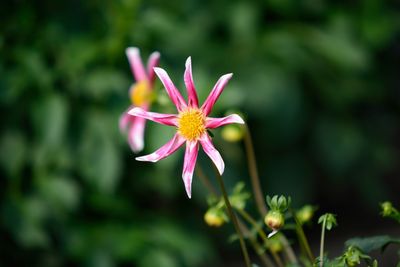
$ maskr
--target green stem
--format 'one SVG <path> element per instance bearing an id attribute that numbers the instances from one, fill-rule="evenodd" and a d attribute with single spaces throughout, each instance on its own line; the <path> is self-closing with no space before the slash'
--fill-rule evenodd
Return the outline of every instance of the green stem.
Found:
<path id="1" fill-rule="evenodd" d="M 197 175 L 200 179 L 203 185 L 206 187 L 210 194 L 216 197 L 217 196 L 217 192 L 212 184 L 204 172 L 202 168 L 198 165 L 197 165 L 195 169 L 196 177 Z"/>
<path id="2" fill-rule="evenodd" d="M 265 203 L 264 196 L 262 191 L 258 172 L 257 167 L 254 148 L 251 135 L 249 128 L 245 125 L 245 129 L 246 131 L 244 137 L 244 141 L 246 152 L 248 163 L 249 170 L 249 174 L 251 179 L 252 188 L 254 193 L 255 201 L 257 205 L 260 215 L 264 217 L 268 211 Z"/>
<path id="3" fill-rule="evenodd" d="M 268 210 L 264 199 L 264 195 L 262 191 L 258 172 L 253 143 L 252 140 L 250 130 L 247 125 L 244 125 L 246 131 L 244 137 L 244 141 L 249 170 L 249 174 L 251 179 L 252 187 L 257 207 L 260 214 L 263 219 L 266 214 Z M 284 251 L 287 257 L 291 263 L 297 263 L 297 259 L 295 254 L 292 248 L 284 235 L 280 237 L 282 243 L 284 247 Z"/>
<path id="4" fill-rule="evenodd" d="M 267 244 L 269 240 L 266 234 L 263 230 L 262 227 L 260 227 L 255 219 L 243 209 L 236 209 L 240 215 L 254 227 L 257 231 L 259 235 L 262 239 L 265 245 L 266 244 Z M 271 253 L 275 261 L 279 267 L 284 267 L 284 265 L 278 254 L 275 252 L 270 250 Z"/>
<path id="5" fill-rule="evenodd" d="M 251 265 L 246 246 L 243 237 L 242 232 L 240 231 L 236 216 L 233 212 L 224 184 L 222 177 L 218 173 L 217 178 L 217 179 L 221 188 L 221 190 L 224 200 L 229 216 L 233 223 L 236 232 L 239 238 L 240 244 L 245 262 L 246 266 L 247 267 L 251 267 Z"/>
<path id="6" fill-rule="evenodd" d="M 296 230 L 300 243 L 303 247 L 307 256 L 311 262 L 314 262 L 314 256 L 312 252 L 305 234 L 302 226 L 298 220 L 296 215 L 293 209 L 289 209 L 290 212 L 295 220 Z"/>
<path id="7" fill-rule="evenodd" d="M 325 233 L 326 221 L 326 215 L 323 221 L 321 234 L 320 249 L 320 267 L 323 267 L 323 262 L 324 246 Z"/>

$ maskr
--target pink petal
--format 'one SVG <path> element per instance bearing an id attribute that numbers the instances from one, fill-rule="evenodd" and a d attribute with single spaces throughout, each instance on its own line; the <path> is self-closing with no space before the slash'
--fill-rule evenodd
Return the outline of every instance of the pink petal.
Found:
<path id="1" fill-rule="evenodd" d="M 156 162 L 168 156 L 177 150 L 185 141 L 185 139 L 178 134 L 175 134 L 173 138 L 160 148 L 151 154 L 135 158 L 137 159 L 135 160 L 142 161 Z"/>
<path id="2" fill-rule="evenodd" d="M 152 112 L 149 112 L 141 108 L 137 107 L 132 107 L 128 112 L 130 115 L 139 117 L 147 119 L 164 125 L 173 126 L 177 126 L 178 122 L 177 115 L 173 114 L 164 114 Z"/>
<path id="3" fill-rule="evenodd" d="M 153 52 L 150 56 L 148 60 L 147 66 L 147 70 L 148 76 L 150 83 L 153 83 L 155 78 L 155 76 L 154 67 L 158 66 L 159 61 L 160 57 L 160 53 L 158 52 Z"/>
<path id="4" fill-rule="evenodd" d="M 164 86 L 170 98 L 177 108 L 179 112 L 186 108 L 186 104 L 182 96 L 173 83 L 165 70 L 156 67 L 154 70 L 157 75 L 160 79 Z"/>
<path id="5" fill-rule="evenodd" d="M 196 163 L 198 152 L 198 150 L 199 146 L 197 141 L 187 141 L 186 144 L 186 149 L 185 153 L 183 171 L 182 178 L 184 182 L 185 186 L 186 192 L 189 198 L 191 198 L 191 188 L 193 175 Z"/>
<path id="6" fill-rule="evenodd" d="M 234 123 L 243 124 L 244 124 L 244 122 L 242 118 L 238 115 L 237 114 L 233 114 L 226 117 L 220 118 L 215 118 L 207 117 L 206 120 L 205 127 L 211 129 L 216 128 L 221 126 Z"/>
<path id="7" fill-rule="evenodd" d="M 126 113 L 128 112 L 124 112 L 120 117 L 119 122 L 119 128 L 121 132 L 125 132 L 128 125 L 134 118 L 128 114 Z"/>
<path id="8" fill-rule="evenodd" d="M 217 82 L 214 87 L 213 89 L 205 101 L 201 108 L 206 116 L 210 113 L 215 103 L 219 97 L 228 82 L 231 78 L 233 74 L 231 73 L 229 74 L 223 75 Z"/>
<path id="9" fill-rule="evenodd" d="M 188 102 L 189 106 L 198 108 L 198 98 L 193 80 L 192 74 L 191 57 L 188 57 L 188 58 L 185 64 L 186 68 L 184 75 L 184 81 L 187 89 L 188 95 Z"/>
<path id="10" fill-rule="evenodd" d="M 224 162 L 220 154 L 215 148 L 213 145 L 211 140 L 207 133 L 206 133 L 202 135 L 199 140 L 205 153 L 208 155 L 215 165 L 221 175 L 223 174 L 225 166 Z"/>
<path id="11" fill-rule="evenodd" d="M 143 150 L 144 144 L 144 132 L 146 120 L 145 119 L 140 117 L 136 117 L 130 129 L 129 130 L 128 137 L 128 141 L 133 152 L 137 153 Z"/>
<path id="12" fill-rule="evenodd" d="M 140 56 L 140 52 L 138 48 L 134 47 L 128 47 L 126 50 L 126 54 L 131 67 L 132 72 L 137 82 L 138 81 L 147 80 L 147 75 Z"/>

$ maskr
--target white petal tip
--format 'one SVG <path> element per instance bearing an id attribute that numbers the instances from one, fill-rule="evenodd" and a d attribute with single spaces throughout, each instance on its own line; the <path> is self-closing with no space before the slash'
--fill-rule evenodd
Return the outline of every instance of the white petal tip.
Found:
<path id="1" fill-rule="evenodd" d="M 140 113 L 141 109 L 136 107 L 135 107 L 131 109 L 127 112 L 127 114 L 135 116 Z"/>
<path id="2" fill-rule="evenodd" d="M 235 114 L 232 115 L 235 117 L 236 123 L 241 124 L 245 124 L 245 122 L 239 115 Z"/>
<path id="3" fill-rule="evenodd" d="M 156 51 L 152 53 L 151 56 L 151 57 L 155 57 L 159 58 L 160 56 L 160 52 Z"/>
<path id="4" fill-rule="evenodd" d="M 138 48 L 136 47 L 127 47 L 125 51 L 128 56 L 134 54 L 138 54 L 140 53 Z"/>
<path id="5" fill-rule="evenodd" d="M 153 162 L 158 162 L 156 161 L 158 160 L 153 157 L 146 156 L 143 156 L 139 157 L 134 158 L 138 161 Z"/>
<path id="6" fill-rule="evenodd" d="M 186 68 L 190 65 L 191 65 L 191 57 L 190 55 L 187 59 L 185 64 Z"/>

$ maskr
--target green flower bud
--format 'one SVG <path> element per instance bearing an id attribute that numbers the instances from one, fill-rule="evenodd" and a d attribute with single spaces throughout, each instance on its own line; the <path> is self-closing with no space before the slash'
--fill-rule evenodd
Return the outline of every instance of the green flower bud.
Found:
<path id="1" fill-rule="evenodd" d="M 385 217 L 389 216 L 393 213 L 394 209 L 391 202 L 385 201 L 387 202 L 382 203 L 381 205 L 382 211 L 382 215 Z"/>
<path id="2" fill-rule="evenodd" d="M 244 135 L 244 129 L 240 125 L 236 125 L 233 124 L 229 125 L 228 125 L 223 128 L 221 134 L 223 139 L 229 142 L 237 142 L 243 139 Z"/>
<path id="3" fill-rule="evenodd" d="M 306 205 L 304 206 L 296 212 L 296 216 L 300 224 L 303 224 L 309 222 L 312 218 L 316 209 L 316 208 L 310 205 Z"/>
<path id="4" fill-rule="evenodd" d="M 270 251 L 274 253 L 278 253 L 282 251 L 283 250 L 283 246 L 281 240 L 280 242 L 280 238 L 278 238 L 279 234 L 276 234 L 268 240 L 267 246 Z"/>
<path id="5" fill-rule="evenodd" d="M 215 227 L 219 227 L 223 225 L 227 220 L 226 216 L 222 210 L 214 208 L 211 208 L 205 213 L 204 218 L 205 222 L 210 226 Z"/>
<path id="6" fill-rule="evenodd" d="M 264 219 L 265 224 L 271 229 L 275 231 L 276 231 L 283 227 L 285 221 L 284 217 L 282 213 L 276 210 L 270 210 L 267 214 Z"/>

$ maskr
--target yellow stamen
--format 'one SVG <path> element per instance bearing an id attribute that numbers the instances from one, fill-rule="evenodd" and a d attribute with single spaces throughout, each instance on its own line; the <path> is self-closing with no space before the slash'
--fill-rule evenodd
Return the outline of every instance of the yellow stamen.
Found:
<path id="1" fill-rule="evenodd" d="M 205 124 L 205 117 L 201 110 L 192 108 L 183 111 L 179 114 L 178 125 L 178 133 L 186 139 L 192 141 L 196 140 L 197 139 L 206 131 Z"/>
<path id="2" fill-rule="evenodd" d="M 136 106 L 141 106 L 144 104 L 150 103 L 153 99 L 153 94 L 149 86 L 148 82 L 144 80 L 136 83 L 137 84 L 133 84 L 130 90 L 130 96 L 132 104 Z"/>

